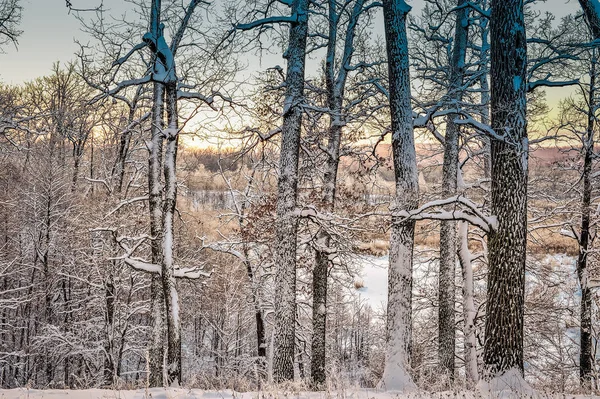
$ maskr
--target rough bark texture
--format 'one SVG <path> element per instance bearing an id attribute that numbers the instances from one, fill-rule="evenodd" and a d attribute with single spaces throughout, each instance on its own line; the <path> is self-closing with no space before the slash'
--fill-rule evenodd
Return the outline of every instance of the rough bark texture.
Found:
<path id="1" fill-rule="evenodd" d="M 161 245 L 162 229 L 162 191 L 161 176 L 163 140 L 162 136 L 163 122 L 164 86 L 159 82 L 154 83 L 151 137 L 148 174 L 149 198 L 150 232 L 153 238 L 151 242 L 151 263 L 160 264 L 162 257 Z M 159 276 L 153 275 L 151 284 L 152 343 L 149 352 L 149 387 L 163 387 L 164 339 L 164 298 Z"/>
<path id="2" fill-rule="evenodd" d="M 600 38 L 600 4 L 598 0 L 579 0 L 579 3 L 582 8 L 591 31 L 594 38 L 596 39 Z"/>
<path id="3" fill-rule="evenodd" d="M 164 125 L 163 119 L 164 115 L 164 84 L 154 81 L 153 92 L 151 138 L 149 149 L 148 182 L 149 194 L 150 233 L 153 238 L 151 242 L 151 261 L 155 264 L 160 264 L 162 257 L 161 245 L 162 237 L 162 181 L 161 176 L 163 139 L 162 132 Z M 152 342 L 149 352 L 149 387 L 159 387 L 164 385 L 163 375 L 164 363 L 164 298 L 159 276 L 152 276 L 151 287 Z M 156 38 L 159 33 L 160 10 L 161 6 L 160 0 L 152 0 L 150 23 L 150 31 Z"/>
<path id="4" fill-rule="evenodd" d="M 289 44 L 286 53 L 287 62 L 286 91 L 284 103 L 280 165 L 278 184 L 278 197 L 276 211 L 276 240 L 275 263 L 277 268 L 276 277 L 275 306 L 275 326 L 273 376 L 275 383 L 294 379 L 296 304 L 296 245 L 298 221 L 294 212 L 296 207 L 298 176 L 298 164 L 302 117 L 302 106 L 304 91 L 304 78 L 307 34 L 308 26 L 308 0 L 293 0 L 291 13 L 296 16 L 296 20 L 290 24 Z"/>
<path id="5" fill-rule="evenodd" d="M 181 328 L 179 314 L 179 302 L 174 273 L 173 242 L 174 226 L 173 226 L 177 195 L 176 164 L 178 138 L 177 82 L 172 82 L 166 85 L 167 109 L 168 127 L 166 135 L 166 145 L 164 165 L 165 189 L 163 208 L 163 216 L 162 259 L 161 270 L 163 290 L 166 310 L 167 328 L 167 385 L 176 385 L 181 383 Z"/>
<path id="6" fill-rule="evenodd" d="M 588 95 L 588 103 L 587 128 L 583 142 L 584 160 L 582 176 L 582 190 L 581 219 L 579 243 L 579 253 L 577 261 L 577 273 L 581 289 L 580 322 L 580 378 L 582 387 L 591 388 L 592 371 L 593 367 L 592 330 L 592 297 L 591 289 L 587 286 L 588 272 L 588 252 L 590 244 L 590 219 L 592 211 L 591 205 L 592 195 L 592 171 L 594 152 L 594 136 L 596 97 L 595 93 L 596 75 L 596 61 L 595 55 L 591 61 L 590 78 L 590 87 Z"/>
<path id="7" fill-rule="evenodd" d="M 589 388 L 591 384 L 592 370 L 592 320 L 591 316 L 592 302 L 590 289 L 587 285 L 587 265 L 590 234 L 590 209 L 592 185 L 591 185 L 593 153 L 594 113 L 591 106 L 595 103 L 596 64 L 597 59 L 593 58 L 590 76 L 590 89 L 588 99 L 590 110 L 588 114 L 588 123 L 586 135 L 584 142 L 586 146 L 584 155 L 582 210 L 581 228 L 579 242 L 580 251 L 577 263 L 577 271 L 582 293 L 580 311 L 580 378 L 582 387 Z M 600 39 L 600 5 L 597 0 L 579 0 L 592 35 L 595 40 Z"/>
<path id="8" fill-rule="evenodd" d="M 323 180 L 323 210 L 327 212 L 333 212 L 335 205 L 335 201 L 342 131 L 344 123 L 343 110 L 343 102 L 349 66 L 353 55 L 355 33 L 358 20 L 363 8 L 364 0 L 356 1 L 347 27 L 342 58 L 337 76 L 335 66 L 335 53 L 337 44 L 339 16 L 336 1 L 330 0 L 328 5 L 329 9 L 329 37 L 326 56 L 325 73 L 329 113 L 329 121 L 327 151 L 327 158 Z M 325 362 L 326 356 L 325 350 L 328 282 L 329 258 L 331 238 L 325 231 L 321 231 L 318 237 L 319 244 L 323 250 L 317 250 L 316 257 L 316 263 L 313 273 L 313 334 L 311 348 L 311 379 L 313 388 L 318 389 L 322 388 L 326 380 Z"/>
<path id="9" fill-rule="evenodd" d="M 454 381 L 456 335 L 455 298 L 455 283 L 457 238 L 456 221 L 442 221 L 440 228 L 440 258 L 439 281 L 439 306 L 438 319 L 439 325 L 438 344 L 438 355 L 441 369 L 448 377 L 450 381 Z M 451 107 L 462 100 L 462 90 L 468 34 L 468 10 L 464 5 L 466 0 L 457 0 L 457 6 L 454 39 L 454 43 L 450 68 L 450 82 L 447 96 Z M 457 195 L 457 179 L 459 155 L 459 126 L 453 121 L 460 116 L 451 113 L 446 120 L 446 128 L 442 177 L 442 197 L 447 198 Z"/>
<path id="10" fill-rule="evenodd" d="M 408 46 L 406 30 L 406 20 L 410 7 L 402 0 L 384 0 L 384 17 L 388 64 L 393 159 L 396 185 L 396 210 L 412 210 L 418 206 L 418 180 L 412 116 L 409 69 Z M 388 286 L 387 331 L 386 337 L 387 343 L 385 366 L 382 383 L 384 390 L 407 390 L 416 388 L 409 374 L 412 325 L 411 312 L 412 292 L 412 270 L 415 221 L 403 221 L 398 217 L 393 217 L 390 240 L 390 258 Z"/>
<path id="11" fill-rule="evenodd" d="M 492 0 L 490 30 L 491 38 L 491 108 L 492 128 L 505 140 L 491 139 L 492 161 L 491 208 L 498 221 L 497 229 L 489 234 L 489 263 L 484 355 L 484 378 L 488 381 L 511 370 L 517 370 L 523 375 L 523 328 L 527 218 L 528 143 L 526 123 L 526 72 L 527 54 L 523 7 L 523 0 Z"/>

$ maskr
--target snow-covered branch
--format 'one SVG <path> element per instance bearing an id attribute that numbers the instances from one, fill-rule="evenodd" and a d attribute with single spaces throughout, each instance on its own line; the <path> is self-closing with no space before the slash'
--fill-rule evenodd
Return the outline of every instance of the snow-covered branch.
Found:
<path id="1" fill-rule="evenodd" d="M 404 210 L 392 212 L 392 216 L 398 216 L 404 219 L 421 220 L 429 219 L 434 220 L 462 220 L 480 228 L 484 231 L 489 233 L 497 228 L 497 220 L 495 216 L 490 216 L 486 215 L 470 200 L 460 195 L 444 199 L 431 201 L 414 210 L 408 211 Z M 440 210 L 432 212 L 427 212 L 433 208 L 439 208 L 445 206 L 453 206 L 460 205 L 467 209 Z"/>

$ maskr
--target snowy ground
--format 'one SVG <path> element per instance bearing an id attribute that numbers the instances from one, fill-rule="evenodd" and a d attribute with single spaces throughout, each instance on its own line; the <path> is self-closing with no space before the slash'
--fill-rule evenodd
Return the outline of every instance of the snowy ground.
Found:
<path id="1" fill-rule="evenodd" d="M 554 394 L 514 395 L 507 394 L 497 395 L 483 395 L 479 393 L 467 392 L 447 392 L 431 394 L 424 392 L 418 392 L 406 394 L 401 394 L 390 392 L 379 392 L 374 390 L 356 389 L 341 391 L 315 392 L 299 392 L 269 391 L 240 393 L 228 390 L 220 391 L 207 391 L 194 389 L 155 388 L 151 389 L 131 390 L 103 390 L 99 389 L 79 390 L 32 390 L 24 389 L 0 390 L 0 399 L 56 399 L 60 398 L 77 399 L 201 399 L 273 399 L 277 398 L 298 399 L 415 399 L 434 398 L 438 399 L 451 398 L 471 399 L 488 398 L 519 398 L 526 397 L 566 399 L 600 398 L 600 396 L 591 396 Z"/>

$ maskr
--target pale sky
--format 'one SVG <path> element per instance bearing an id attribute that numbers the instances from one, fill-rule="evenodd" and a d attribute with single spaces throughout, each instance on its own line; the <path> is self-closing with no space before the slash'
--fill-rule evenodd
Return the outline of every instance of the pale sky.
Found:
<path id="1" fill-rule="evenodd" d="M 11 47 L 5 47 L 5 54 L 0 54 L 0 81 L 11 84 L 18 84 L 50 73 L 52 64 L 57 61 L 66 62 L 73 59 L 77 46 L 73 40 L 77 39 L 84 43 L 90 40 L 88 36 L 80 30 L 80 23 L 73 15 L 69 15 L 68 10 L 65 5 L 65 0 L 21 0 L 24 8 L 23 18 L 20 28 L 24 32 L 19 39 L 18 49 Z M 102 2 L 110 15 L 119 16 L 125 13 L 133 15 L 134 6 L 123 0 L 70 0 L 75 8 L 86 8 L 98 6 Z M 553 12 L 559 17 L 578 10 L 578 3 L 574 0 L 548 0 L 538 8 Z M 262 62 L 260 69 L 269 68 L 271 62 L 283 64 L 283 60 L 278 61 L 276 57 L 269 57 Z M 413 12 L 418 12 L 424 0 L 413 0 L 408 2 L 414 7 Z M 562 95 L 560 91 L 549 91 L 549 96 L 552 104 L 553 97 Z M 250 60 L 251 68 L 258 69 L 258 64 L 256 60 Z"/>

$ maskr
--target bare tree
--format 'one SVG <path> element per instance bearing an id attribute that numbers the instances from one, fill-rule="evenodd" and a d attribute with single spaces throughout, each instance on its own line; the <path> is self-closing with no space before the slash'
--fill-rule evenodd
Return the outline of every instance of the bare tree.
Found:
<path id="1" fill-rule="evenodd" d="M 410 87 L 408 47 L 406 28 L 406 19 L 411 7 L 402 0 L 384 0 L 383 5 L 388 59 L 390 112 L 391 116 L 392 145 L 396 191 L 394 207 L 410 211 L 418 207 L 418 177 L 414 139 Z M 412 330 L 411 309 L 413 251 L 415 221 L 392 216 L 390 243 L 390 257 L 388 281 L 387 344 L 385 366 L 382 383 L 383 387 L 389 390 L 408 390 L 416 388 L 409 373 L 410 363 L 410 348 Z"/>
<path id="2" fill-rule="evenodd" d="M 17 28 L 21 21 L 21 17 L 23 8 L 20 3 L 20 0 L 2 0 L 0 3 L 0 51 L 3 51 L 4 46 L 11 43 L 17 46 L 18 42 L 18 38 L 23 32 Z"/>
<path id="3" fill-rule="evenodd" d="M 514 378 L 523 377 L 523 328 L 527 218 L 528 145 L 526 112 L 527 68 L 527 50 L 523 4 L 521 0 L 493 0 L 491 4 L 490 38 L 491 46 L 491 122 L 496 135 L 491 142 L 492 166 L 491 211 L 497 218 L 497 228 L 489 233 L 489 253 L 488 294 L 486 313 L 483 378 L 487 381 L 502 377 L 507 373 L 514 373 Z"/>

